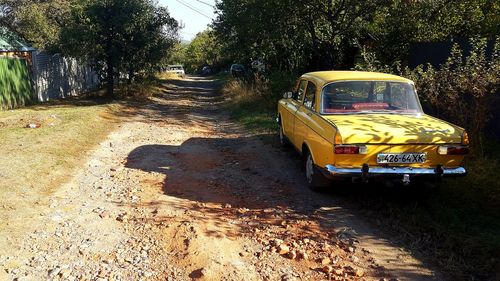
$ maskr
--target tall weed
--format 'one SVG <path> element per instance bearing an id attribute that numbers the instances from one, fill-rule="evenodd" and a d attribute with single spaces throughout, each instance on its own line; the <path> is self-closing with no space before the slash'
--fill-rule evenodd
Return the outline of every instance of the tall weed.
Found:
<path id="1" fill-rule="evenodd" d="M 285 91 L 289 91 L 293 82 L 294 76 L 286 73 L 273 73 L 268 76 L 260 75 L 251 75 L 242 79 L 231 79 L 227 81 L 222 89 L 223 94 L 230 100 L 230 109 L 232 117 L 250 129 L 263 129 L 273 131 L 278 128 L 275 121 L 277 102 Z"/>
<path id="2" fill-rule="evenodd" d="M 118 97 L 122 99 L 136 100 L 139 101 L 144 100 L 148 100 L 156 94 L 160 93 L 162 90 L 160 86 L 160 78 L 156 77 L 141 77 L 130 84 L 126 83 L 119 84 L 116 91 Z"/>
<path id="3" fill-rule="evenodd" d="M 257 102 L 269 109 L 273 109 L 277 106 L 277 102 L 283 95 L 283 93 L 290 90 L 297 76 L 287 73 L 279 72 L 275 72 L 265 76 L 266 75 L 253 74 L 243 79 L 230 79 L 223 88 L 223 93 L 228 97 L 235 102 Z"/>

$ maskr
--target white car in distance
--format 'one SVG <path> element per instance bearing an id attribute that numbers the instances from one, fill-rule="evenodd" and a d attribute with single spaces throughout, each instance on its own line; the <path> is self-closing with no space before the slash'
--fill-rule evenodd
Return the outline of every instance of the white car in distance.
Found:
<path id="1" fill-rule="evenodd" d="M 185 72 L 182 65 L 168 65 L 166 69 L 167 74 L 168 73 L 172 73 L 178 75 L 180 77 L 184 78 L 185 76 Z"/>

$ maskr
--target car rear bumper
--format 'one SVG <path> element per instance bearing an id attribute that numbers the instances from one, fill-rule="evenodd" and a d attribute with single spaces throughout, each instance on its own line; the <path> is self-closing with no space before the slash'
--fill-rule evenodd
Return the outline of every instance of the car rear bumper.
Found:
<path id="1" fill-rule="evenodd" d="M 346 168 L 336 167 L 332 165 L 327 165 L 325 168 L 330 177 L 369 177 L 373 176 L 388 177 L 394 176 L 397 177 L 406 175 L 413 176 L 426 176 L 449 177 L 459 177 L 466 176 L 467 172 L 465 168 L 461 167 L 453 168 L 445 168 L 441 166 L 434 168 L 399 167 L 369 167 L 367 164 L 360 168 Z"/>

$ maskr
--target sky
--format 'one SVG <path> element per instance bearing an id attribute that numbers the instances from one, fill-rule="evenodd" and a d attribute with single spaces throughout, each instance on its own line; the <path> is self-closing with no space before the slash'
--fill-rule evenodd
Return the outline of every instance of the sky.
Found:
<path id="1" fill-rule="evenodd" d="M 215 17 L 214 10 L 215 0 L 159 0 L 159 5 L 167 7 L 171 16 L 184 25 L 184 27 L 180 32 L 181 39 L 184 41 L 190 41 L 195 37 L 197 33 L 206 29 L 208 24 L 210 24 Z"/>

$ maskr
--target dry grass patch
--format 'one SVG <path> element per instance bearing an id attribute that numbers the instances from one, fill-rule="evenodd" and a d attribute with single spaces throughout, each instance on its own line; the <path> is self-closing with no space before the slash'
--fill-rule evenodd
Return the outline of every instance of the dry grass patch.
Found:
<path id="1" fill-rule="evenodd" d="M 269 77 L 256 75 L 239 79 L 227 79 L 221 91 L 228 100 L 228 108 L 233 119 L 242 124 L 247 128 L 258 133 L 275 134 L 277 130 L 276 118 L 277 114 L 276 110 L 278 101 L 284 92 L 290 90 L 294 77 L 293 75 L 281 73 L 272 73 Z"/>
<path id="2" fill-rule="evenodd" d="M 31 193 L 48 194 L 71 177 L 78 166 L 82 165 L 86 155 L 96 145 L 105 138 L 110 131 L 114 128 L 117 121 L 113 113 L 120 106 L 97 104 L 72 104 L 44 106 L 37 106 L 11 111 L 0 111 L 0 175 L 2 179 L 0 183 L 0 204 L 9 205 L 13 203 L 24 194 L 35 195 Z M 30 124 L 37 128 L 25 128 Z"/>
<path id="3" fill-rule="evenodd" d="M 26 233 L 38 227 L 38 219 L 50 205 L 49 198 L 60 186 L 69 181 L 78 169 L 85 164 L 87 156 L 116 126 L 119 120 L 114 114 L 123 107 L 112 104 L 101 104 L 77 101 L 76 103 L 68 103 L 37 106 L 22 109 L 7 111 L 0 111 L 0 235 L 0 252 L 4 252 L 12 247 L 13 239 L 19 239 Z M 30 124 L 37 128 L 26 128 Z"/>
<path id="4" fill-rule="evenodd" d="M 168 72 L 161 72 L 163 73 L 158 73 L 156 76 L 157 79 L 162 80 L 178 80 L 183 78 L 174 73 Z"/>

